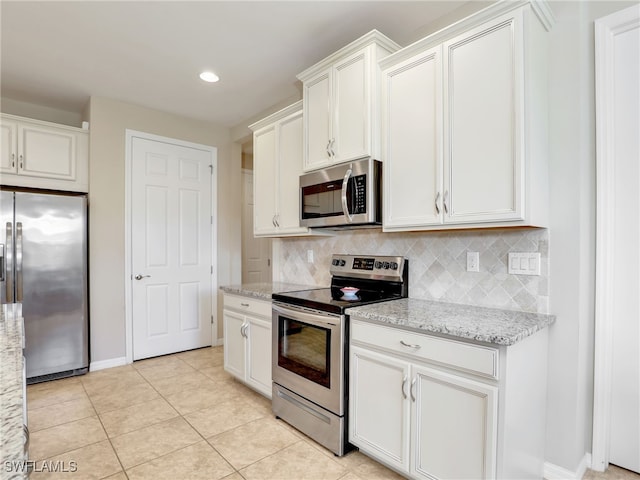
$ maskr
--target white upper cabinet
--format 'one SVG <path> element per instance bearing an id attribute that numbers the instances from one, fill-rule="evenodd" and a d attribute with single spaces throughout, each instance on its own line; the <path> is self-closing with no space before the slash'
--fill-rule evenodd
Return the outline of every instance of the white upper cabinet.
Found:
<path id="1" fill-rule="evenodd" d="M 379 73 L 377 61 L 397 50 L 399 46 L 377 31 L 373 30 L 297 76 L 303 83 L 304 139 L 304 172 L 369 156 L 379 157 L 378 139 L 379 135 Z"/>
<path id="2" fill-rule="evenodd" d="M 483 25 L 449 41 L 444 44 L 444 95 L 447 104 L 444 110 L 445 179 L 444 188 L 445 222 L 464 223 L 511 220 L 524 220 L 524 189 L 523 122 L 524 92 L 522 86 L 523 66 L 522 27 L 522 11 L 517 11 Z"/>
<path id="3" fill-rule="evenodd" d="M 384 169 L 383 184 L 383 229 L 387 231 L 500 226 L 548 226 L 548 158 L 546 133 L 547 75 L 546 61 L 548 14 L 542 3 L 514 5 L 504 1 L 379 61 L 382 71 L 382 157 Z"/>
<path id="4" fill-rule="evenodd" d="M 383 198 L 383 222 L 386 230 L 442 224 L 441 200 L 443 179 L 442 126 L 442 87 L 441 46 L 420 53 L 389 67 L 383 71 L 382 107 L 382 148 L 384 193 Z"/>
<path id="5" fill-rule="evenodd" d="M 84 192 L 88 192 L 88 134 L 87 130 L 21 118 L 2 114 L 1 119 L 1 133 L 2 147 L 0 159 L 1 184 L 6 185 Z"/>
<path id="6" fill-rule="evenodd" d="M 304 235 L 308 233 L 308 228 L 300 226 L 299 176 L 302 172 L 302 117 L 301 102 L 296 103 L 250 126 L 254 131 L 254 236 L 275 236 Z"/>

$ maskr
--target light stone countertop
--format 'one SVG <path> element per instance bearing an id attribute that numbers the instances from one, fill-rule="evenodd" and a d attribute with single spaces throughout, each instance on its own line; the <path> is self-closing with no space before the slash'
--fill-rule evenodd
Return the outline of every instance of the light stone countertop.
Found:
<path id="1" fill-rule="evenodd" d="M 264 283 L 248 283 L 237 285 L 223 286 L 219 288 L 227 293 L 262 299 L 271 300 L 273 293 L 280 293 L 319 288 L 326 288 L 319 286 L 313 286 L 279 282 L 266 282 Z"/>
<path id="2" fill-rule="evenodd" d="M 7 461 L 12 466 L 27 459 L 24 454 L 23 415 L 23 387 L 23 358 L 22 343 L 23 335 L 22 308 L 21 304 L 5 304 L 0 311 L 0 453 L 0 479 L 4 480 L 23 479 L 24 475 L 7 466 Z"/>
<path id="3" fill-rule="evenodd" d="M 397 300 L 350 308 L 345 311 L 349 316 L 418 332 L 440 334 L 498 345 L 512 345 L 555 322 L 555 316 L 551 315 L 523 312 L 406 298 Z"/>

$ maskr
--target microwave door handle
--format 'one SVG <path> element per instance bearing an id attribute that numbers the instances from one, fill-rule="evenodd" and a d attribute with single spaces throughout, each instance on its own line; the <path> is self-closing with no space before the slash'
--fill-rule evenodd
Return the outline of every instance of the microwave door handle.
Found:
<path id="1" fill-rule="evenodd" d="M 348 182 L 352 174 L 352 170 L 353 169 L 349 168 L 346 173 L 343 180 L 341 194 L 342 206 L 343 212 L 349 224 L 353 221 L 353 217 L 350 213 L 348 207 L 347 198 L 347 194 Z"/>

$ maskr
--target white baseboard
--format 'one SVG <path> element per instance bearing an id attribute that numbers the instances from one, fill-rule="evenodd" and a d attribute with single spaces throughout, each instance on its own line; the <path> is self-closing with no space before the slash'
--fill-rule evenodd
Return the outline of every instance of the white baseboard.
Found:
<path id="1" fill-rule="evenodd" d="M 91 362 L 89 368 L 90 371 L 96 371 L 114 367 L 126 365 L 126 357 L 123 357 Z"/>
<path id="2" fill-rule="evenodd" d="M 224 338 L 219 338 L 216 343 L 215 346 L 223 346 L 224 344 Z"/>
<path id="3" fill-rule="evenodd" d="M 573 472 L 562 467 L 546 462 L 544 464 L 544 480 L 581 480 L 587 469 L 591 467 L 591 453 L 586 453 L 575 472 Z"/>

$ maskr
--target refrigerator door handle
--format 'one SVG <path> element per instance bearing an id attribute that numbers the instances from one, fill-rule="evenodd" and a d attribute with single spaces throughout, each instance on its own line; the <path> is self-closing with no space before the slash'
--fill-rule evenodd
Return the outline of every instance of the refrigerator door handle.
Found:
<path id="1" fill-rule="evenodd" d="M 22 222 L 16 222 L 16 302 L 22 302 L 23 298 L 23 275 L 22 262 L 23 258 L 22 241 L 23 236 L 22 229 Z"/>
<path id="2" fill-rule="evenodd" d="M 5 280 L 5 272 L 6 268 L 5 257 L 5 246 L 4 244 L 0 244 L 0 282 L 4 282 Z"/>
<path id="3" fill-rule="evenodd" d="M 5 280 L 6 296 L 6 303 L 14 303 L 13 292 L 13 230 L 11 222 L 6 222 L 6 243 L 5 262 L 6 276 Z"/>

